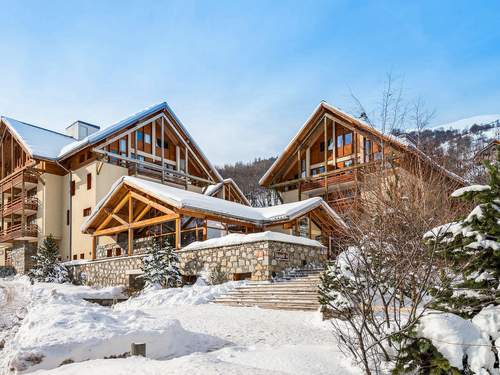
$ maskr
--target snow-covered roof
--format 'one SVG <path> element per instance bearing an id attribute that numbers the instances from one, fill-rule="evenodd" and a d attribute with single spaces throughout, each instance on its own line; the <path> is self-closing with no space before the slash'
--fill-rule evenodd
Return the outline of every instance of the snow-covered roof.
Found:
<path id="1" fill-rule="evenodd" d="M 214 196 L 217 192 L 219 192 L 222 187 L 229 184 L 236 190 L 241 197 L 241 198 L 246 204 L 250 206 L 251 205 L 250 203 L 240 188 L 232 178 L 226 178 L 222 182 L 215 184 L 207 186 L 203 192 L 203 194 L 210 196 Z"/>
<path id="2" fill-rule="evenodd" d="M 234 245 L 264 241 L 272 241 L 289 243 L 317 247 L 324 247 L 322 244 L 315 240 L 310 239 L 277 232 L 266 231 L 264 232 L 245 234 L 233 233 L 222 237 L 210 239 L 205 241 L 200 241 L 194 242 L 183 248 L 181 251 L 188 251 Z"/>
<path id="3" fill-rule="evenodd" d="M 93 220 L 101 209 L 117 190 L 125 185 L 140 191 L 175 208 L 201 212 L 238 220 L 255 223 L 257 225 L 267 225 L 276 222 L 292 220 L 316 208 L 321 207 L 340 226 L 347 228 L 347 226 L 334 210 L 319 197 L 311 198 L 303 201 L 262 208 L 256 208 L 190 191 L 176 188 L 159 183 L 131 176 L 121 176 L 113 185 L 108 193 L 96 206 L 81 228 L 85 232 Z"/>
<path id="4" fill-rule="evenodd" d="M 42 159 L 54 160 L 58 158 L 59 150 L 75 142 L 75 139 L 69 136 L 60 133 L 23 122 L 7 117 L 2 116 L 1 119 L 9 128 L 15 137 L 32 156 Z"/>
<path id="5" fill-rule="evenodd" d="M 2 120 L 8 125 L 19 140 L 28 150 L 35 157 L 54 160 L 62 159 L 71 155 L 85 147 L 96 143 L 103 140 L 112 134 L 156 112 L 163 110 L 167 111 L 174 119 L 184 134 L 188 139 L 188 143 L 192 144 L 214 175 L 219 181 L 223 180 L 218 172 L 211 163 L 187 130 L 180 120 L 172 110 L 166 101 L 158 104 L 148 107 L 114 124 L 94 133 L 78 141 L 71 137 L 60 133 L 16 120 L 2 116 Z"/>

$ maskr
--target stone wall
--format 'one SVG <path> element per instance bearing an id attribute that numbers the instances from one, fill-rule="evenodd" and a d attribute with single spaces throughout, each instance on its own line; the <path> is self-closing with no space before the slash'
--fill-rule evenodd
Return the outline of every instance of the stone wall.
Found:
<path id="1" fill-rule="evenodd" d="M 220 265 L 223 272 L 227 273 L 230 278 L 235 278 L 243 274 L 251 274 L 251 280 L 269 280 L 273 276 L 279 276 L 284 269 L 301 267 L 312 264 L 316 265 L 323 264 L 327 259 L 327 249 L 323 247 L 307 246 L 298 244 L 265 240 L 256 242 L 193 250 L 182 250 L 178 252 L 179 256 L 181 273 L 186 276 L 194 276 L 205 270 L 210 270 Z M 116 285 L 124 285 L 129 286 L 141 268 L 143 255 L 135 255 L 110 258 L 69 266 L 77 278 L 84 272 L 86 284 L 101 287 Z"/>
<path id="2" fill-rule="evenodd" d="M 12 265 L 18 274 L 25 274 L 33 267 L 33 263 L 32 256 L 36 254 L 37 250 L 37 244 L 26 241 L 16 241 L 13 246 L 11 250 L 11 259 Z"/>
<path id="3" fill-rule="evenodd" d="M 76 264 L 68 266 L 76 279 L 84 280 L 86 285 L 102 287 L 121 285 L 129 286 L 129 278 L 133 275 L 138 273 L 142 267 L 143 262 L 142 260 L 143 256 L 137 255 L 139 256 L 127 256 L 102 259 L 80 264 Z"/>
<path id="4" fill-rule="evenodd" d="M 317 247 L 274 241 L 261 241 L 249 243 L 203 249 L 189 250 L 183 250 L 179 251 L 182 272 L 188 275 L 195 275 L 204 270 L 210 270 L 220 264 L 222 271 L 230 275 L 250 273 L 252 280 L 268 280 L 273 276 L 278 275 L 287 268 L 301 267 L 307 264 L 323 264 L 327 259 L 327 249 L 323 247 Z"/>

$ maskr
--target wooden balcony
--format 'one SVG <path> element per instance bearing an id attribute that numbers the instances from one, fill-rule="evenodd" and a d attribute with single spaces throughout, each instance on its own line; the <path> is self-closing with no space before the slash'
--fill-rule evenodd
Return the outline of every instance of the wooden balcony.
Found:
<path id="1" fill-rule="evenodd" d="M 23 213 L 26 215 L 31 215 L 37 212 L 38 206 L 38 199 L 35 197 L 18 197 L 12 201 L 0 207 L 0 211 L 4 217 L 12 214 L 16 214 L 20 215 Z"/>
<path id="2" fill-rule="evenodd" d="M 351 168 L 346 168 L 338 171 L 334 171 L 312 177 L 307 181 L 302 183 L 301 186 L 302 191 L 305 192 L 312 190 L 319 189 L 325 189 L 326 187 L 341 184 L 354 183 L 358 179 L 359 175 L 359 168 L 355 169 Z"/>
<path id="3" fill-rule="evenodd" d="M 15 240 L 23 240 L 32 241 L 37 239 L 38 235 L 38 226 L 34 224 L 27 225 L 18 224 L 11 226 L 0 232 L 0 243 L 11 242 Z"/>
<path id="4" fill-rule="evenodd" d="M 24 182 L 25 189 L 29 190 L 30 189 L 37 186 L 38 182 L 38 176 L 32 170 L 28 169 L 23 169 L 13 173 L 0 181 L 1 192 L 7 192 L 13 187 L 17 188 L 21 188 L 21 187 Z"/>

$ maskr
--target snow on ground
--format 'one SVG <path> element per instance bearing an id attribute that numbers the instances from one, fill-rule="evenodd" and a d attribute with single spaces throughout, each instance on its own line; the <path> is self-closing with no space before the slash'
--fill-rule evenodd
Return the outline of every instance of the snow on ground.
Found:
<path id="1" fill-rule="evenodd" d="M 328 322 L 322 322 L 316 312 L 296 312 L 233 307 L 206 303 L 215 297 L 234 287 L 236 282 L 212 287 L 200 285 L 168 290 L 149 290 L 126 302 L 107 308 L 85 302 L 80 299 L 86 289 L 82 287 L 52 285 L 45 287 L 39 284 L 31 288 L 31 296 L 36 296 L 29 305 L 27 315 L 16 335 L 0 353 L 0 365 L 9 361 L 21 370 L 23 365 L 33 365 L 22 373 L 43 369 L 36 374 L 88 374 L 92 373 L 135 374 L 162 374 L 166 373 L 187 374 L 217 374 L 224 373 L 247 374 L 356 374 L 360 373 L 338 350 Z M 101 359 L 113 355 L 122 354 L 129 350 L 131 342 L 146 341 L 148 359 L 133 357 L 122 359 Z M 78 362 L 58 367 L 66 358 Z M 86 293 L 99 293 L 89 288 Z"/>
<path id="2" fill-rule="evenodd" d="M 230 347 L 209 353 L 198 353 L 166 361 L 160 361 L 137 357 L 109 360 L 98 360 L 72 364 L 49 371 L 43 371 L 35 372 L 34 375 L 85 375 L 97 373 L 119 375 L 139 374 L 144 375 L 189 374 L 217 375 L 230 373 L 235 375 L 300 374 L 315 374 L 319 375 L 334 374 L 339 375 L 362 374 L 344 360 L 340 360 L 336 347 L 326 346 L 301 346 L 285 345 L 281 347 L 263 346 L 257 347 Z"/>

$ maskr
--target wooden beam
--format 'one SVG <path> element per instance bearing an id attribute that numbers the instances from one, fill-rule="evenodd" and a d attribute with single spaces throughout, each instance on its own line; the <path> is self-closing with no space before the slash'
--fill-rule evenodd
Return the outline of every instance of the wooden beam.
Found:
<path id="1" fill-rule="evenodd" d="M 128 256 L 134 255 L 133 254 L 133 230 L 134 229 L 130 228 L 128 230 Z"/>
<path id="2" fill-rule="evenodd" d="M 136 222 L 140 220 L 151 208 L 151 205 L 149 204 L 147 204 L 134 219 L 133 221 Z"/>
<path id="3" fill-rule="evenodd" d="M 130 192 L 123 197 L 117 206 L 112 210 L 112 214 L 117 212 L 127 203 L 129 198 Z M 105 227 L 112 219 L 113 218 L 111 214 L 108 214 L 108 216 L 97 228 L 97 230 L 99 230 Z"/>
<path id="4" fill-rule="evenodd" d="M 159 204 L 150 199 L 147 198 L 133 191 L 129 192 L 133 198 L 143 202 L 144 203 L 151 206 L 152 207 L 163 213 L 168 214 L 174 213 L 174 211 L 165 207 L 165 206 Z"/>
<path id="5" fill-rule="evenodd" d="M 129 224 L 124 225 L 120 225 L 115 227 L 98 230 L 92 234 L 96 236 L 109 235 L 125 231 L 129 229 L 135 229 L 140 228 L 146 226 L 158 224 L 178 218 L 180 216 L 177 214 L 173 214 L 169 215 L 164 215 L 136 222 Z"/>
<path id="6" fill-rule="evenodd" d="M 175 247 L 176 249 L 180 249 L 181 247 L 181 218 L 180 216 L 175 219 Z"/>

